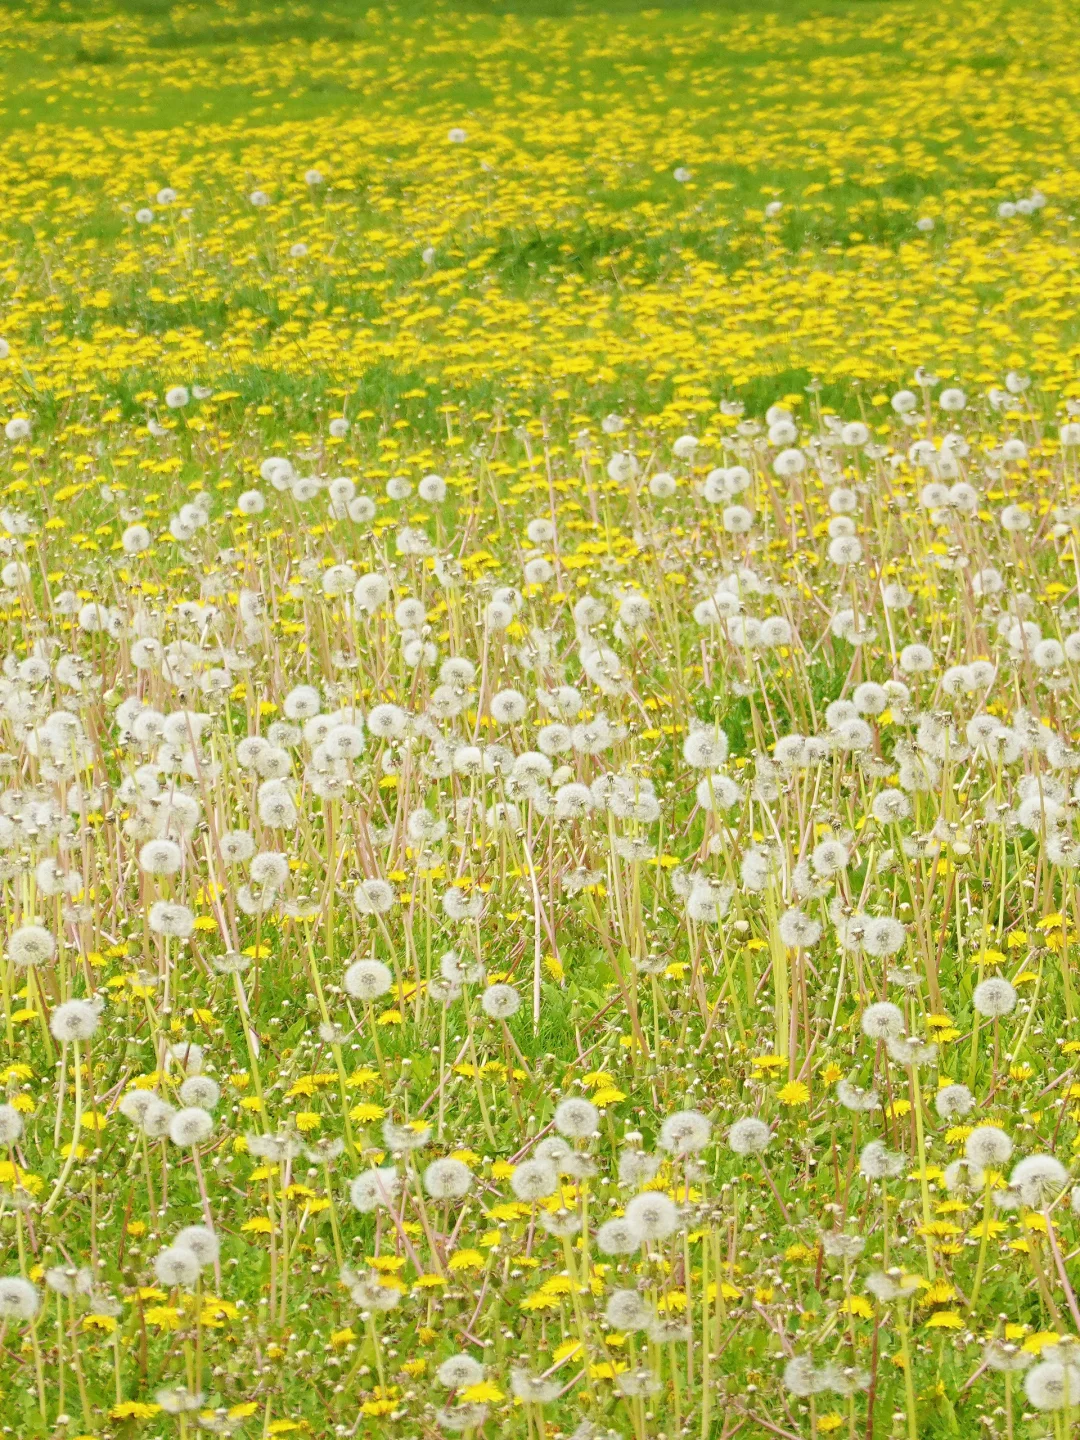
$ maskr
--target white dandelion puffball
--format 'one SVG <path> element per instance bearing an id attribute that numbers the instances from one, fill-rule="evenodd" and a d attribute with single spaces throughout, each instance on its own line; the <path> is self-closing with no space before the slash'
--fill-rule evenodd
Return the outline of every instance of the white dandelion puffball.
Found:
<path id="1" fill-rule="evenodd" d="M 0 1146 L 8 1146 L 13 1144 L 19 1139 L 23 1132 L 24 1124 L 21 1114 L 12 1104 L 0 1104 Z"/>
<path id="2" fill-rule="evenodd" d="M 169 1138 L 177 1147 L 190 1148 L 205 1143 L 213 1133 L 214 1124 L 212 1116 L 200 1106 L 186 1106 L 174 1114 L 169 1124 Z"/>
<path id="3" fill-rule="evenodd" d="M 1029 1403 L 1037 1410 L 1057 1410 L 1075 1403 L 1075 1399 L 1080 1393 L 1080 1365 L 1049 1360 L 1033 1365 L 1024 1378 L 1024 1390 Z M 1006 208 L 1001 206 L 998 213 Z"/>
<path id="4" fill-rule="evenodd" d="M 50 1015 L 49 1028 L 54 1038 L 62 1044 L 87 1041 L 95 1034 L 100 1024 L 100 1013 L 93 1003 L 83 1000 L 70 1000 L 57 1006 Z"/>
<path id="5" fill-rule="evenodd" d="M 728 1134 L 728 1144 L 733 1153 L 740 1156 L 759 1154 L 766 1149 L 772 1138 L 771 1128 L 764 1122 L 754 1117 L 745 1117 L 736 1121 L 730 1128 Z"/>
<path id="6" fill-rule="evenodd" d="M 554 1124 L 559 1133 L 569 1139 L 586 1139 L 593 1135 L 599 1124 L 599 1111 L 591 1102 L 579 1097 L 570 1097 L 560 1102 L 555 1111 Z"/>
<path id="7" fill-rule="evenodd" d="M 349 1194 L 351 1203 L 356 1210 L 366 1213 L 383 1206 L 389 1206 L 395 1201 L 402 1183 L 394 1167 L 374 1168 L 359 1176 L 351 1182 Z"/>
<path id="8" fill-rule="evenodd" d="M 449 1201 L 463 1198 L 469 1191 L 473 1182 L 473 1176 L 467 1165 L 459 1160 L 450 1157 L 430 1163 L 424 1172 L 423 1179 L 425 1190 L 437 1201 Z"/>
<path id="9" fill-rule="evenodd" d="M 669 1115 L 662 1123 L 658 1139 L 660 1147 L 676 1155 L 694 1154 L 703 1149 L 709 1142 L 711 1131 L 711 1123 L 705 1115 L 693 1110 L 682 1110 Z"/>
<path id="10" fill-rule="evenodd" d="M 373 959 L 361 959 L 352 963 L 345 972 L 343 979 L 344 987 L 350 996 L 368 1003 L 387 993 L 393 985 L 393 972 L 383 963 Z"/>
<path id="11" fill-rule="evenodd" d="M 604 1222 L 597 1230 L 596 1238 L 598 1249 L 604 1254 L 615 1255 L 630 1254 L 639 1249 L 642 1242 L 642 1235 L 624 1216 Z"/>
<path id="12" fill-rule="evenodd" d="M 9 935 L 6 948 L 8 958 L 16 967 L 24 968 L 45 963 L 53 959 L 56 953 L 56 943 L 51 933 L 42 926 L 31 924 L 17 928 Z"/>
<path id="13" fill-rule="evenodd" d="M 522 1003 L 520 994 L 514 987 L 504 983 L 497 983 L 489 986 L 482 994 L 481 1003 L 484 1013 L 491 1018 L 499 1020 L 507 1020 L 517 1013 Z"/>
<path id="14" fill-rule="evenodd" d="M 510 1184 L 514 1194 L 520 1200 L 530 1203 L 546 1198 L 554 1192 L 558 1183 L 557 1172 L 551 1164 L 543 1160 L 535 1159 L 526 1161 L 516 1166 L 510 1178 Z"/>
<path id="15" fill-rule="evenodd" d="M 175 1237 L 174 1245 L 189 1249 L 196 1257 L 201 1266 L 211 1265 L 219 1258 L 221 1249 L 220 1242 L 214 1230 L 204 1224 L 195 1224 L 182 1228 Z"/>
<path id="16" fill-rule="evenodd" d="M 965 1157 L 980 1169 L 1003 1165 L 1011 1156 L 1013 1149 L 1013 1142 L 1006 1132 L 995 1126 L 988 1125 L 975 1128 L 968 1137 L 965 1143 Z"/>
<path id="17" fill-rule="evenodd" d="M 900 1037 L 904 1032 L 906 1025 L 903 1013 L 898 1006 L 891 1002 L 884 1001 L 871 1004 L 864 1010 L 861 1023 L 864 1034 L 869 1038 L 879 1040 Z"/>
<path id="18" fill-rule="evenodd" d="M 979 983 L 975 988 L 972 999 L 973 1006 L 979 1014 L 995 1019 L 1008 1014 L 1015 1008 L 1019 997 L 1013 985 L 1005 977 L 990 977 Z"/>
<path id="19" fill-rule="evenodd" d="M 657 1240 L 664 1239 L 675 1231 L 679 1223 L 678 1209 L 674 1201 L 665 1193 L 657 1191 L 647 1191 L 633 1197 L 625 1206 L 625 1219 L 630 1226 L 643 1240 Z"/>
<path id="20" fill-rule="evenodd" d="M 0 1277 L 0 1321 L 24 1321 L 33 1320 L 40 1307 L 40 1296 L 36 1288 L 30 1281 L 18 1276 Z"/>

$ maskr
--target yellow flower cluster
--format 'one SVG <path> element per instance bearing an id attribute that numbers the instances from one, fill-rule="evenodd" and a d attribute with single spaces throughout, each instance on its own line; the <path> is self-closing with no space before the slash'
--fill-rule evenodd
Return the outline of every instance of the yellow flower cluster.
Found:
<path id="1" fill-rule="evenodd" d="M 1021 1397 L 1070 1434 L 1080 1396 L 1080 1309 L 1069 1267 L 1080 1237 L 1080 887 L 1080 280 L 1074 231 L 1080 147 L 1069 6 L 954 5 L 616 8 L 602 15 L 216 0 L 167 8 L 52 1 L 0 21 L 0 1035 L 0 1336 L 14 1365 L 5 1429 L 37 1440 L 65 1427 L 117 1440 L 144 1424 L 220 1434 L 513 1437 L 877 1433 L 974 1433 L 1002 1397 L 1008 1435 Z"/>

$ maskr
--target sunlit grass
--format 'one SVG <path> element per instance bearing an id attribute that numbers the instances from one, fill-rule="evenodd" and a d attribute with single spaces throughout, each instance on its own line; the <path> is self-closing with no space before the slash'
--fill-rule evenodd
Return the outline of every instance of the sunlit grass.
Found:
<path id="1" fill-rule="evenodd" d="M 1080 768 L 1075 205 L 1078 181 L 1071 11 L 967 4 L 945 13 L 920 4 L 381 7 L 150 4 L 8 7 L 0 20 L 0 654 L 0 888 L 4 897 L 0 1148 L 0 1426 L 17 1437 L 230 1434 L 557 1437 L 1069 1436 L 1080 1418 L 1074 1155 L 1080 1142 L 1075 773 Z"/>

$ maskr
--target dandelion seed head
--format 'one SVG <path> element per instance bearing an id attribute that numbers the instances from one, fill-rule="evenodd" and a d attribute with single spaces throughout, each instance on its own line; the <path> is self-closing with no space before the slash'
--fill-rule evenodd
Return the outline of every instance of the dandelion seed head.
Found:
<path id="1" fill-rule="evenodd" d="M 172 1117 L 169 1124 L 169 1139 L 179 1148 L 191 1148 L 206 1142 L 213 1133 L 214 1125 L 212 1116 L 201 1105 L 190 1105 L 178 1110 Z"/>
<path id="2" fill-rule="evenodd" d="M 980 982 L 975 988 L 972 998 L 973 1005 L 977 1012 L 988 1017 L 997 1018 L 1011 1013 L 1017 1003 L 1017 992 L 1011 983 L 1003 977 L 990 977 Z"/>
<path id="3" fill-rule="evenodd" d="M 401 1180 L 393 1166 L 379 1168 L 372 1168 L 352 1181 L 350 1188 L 350 1202 L 355 1209 L 364 1213 L 373 1211 L 381 1206 L 391 1205 L 396 1200 L 401 1184 Z"/>
<path id="4" fill-rule="evenodd" d="M 599 1122 L 599 1113 L 595 1106 L 583 1098 L 571 1096 L 561 1101 L 556 1107 L 554 1115 L 555 1126 L 559 1133 L 568 1139 L 575 1140 L 589 1139 L 597 1129 Z"/>
<path id="5" fill-rule="evenodd" d="M 204 1264 L 192 1246 L 182 1244 L 178 1242 L 172 1246 L 159 1252 L 154 1260 L 154 1273 L 160 1283 L 171 1288 L 177 1286 L 188 1288 L 196 1284 Z"/>
<path id="6" fill-rule="evenodd" d="M 100 1025 L 100 1013 L 92 1002 L 81 1000 L 70 1000 L 58 1005 L 52 1012 L 49 1023 L 49 1027 L 54 1039 L 62 1044 L 85 1042 L 95 1034 Z"/>
<path id="7" fill-rule="evenodd" d="M 728 1144 L 733 1153 L 739 1156 L 759 1154 L 768 1146 L 772 1138 L 770 1127 L 764 1122 L 754 1117 L 745 1117 L 736 1121 L 728 1131 Z"/>
<path id="8" fill-rule="evenodd" d="M 860 1151 L 859 1164 L 860 1172 L 866 1179 L 879 1180 L 893 1178 L 901 1173 L 905 1167 L 905 1160 L 902 1154 L 890 1152 L 883 1141 L 871 1141 Z"/>
<path id="9" fill-rule="evenodd" d="M 40 1307 L 40 1299 L 37 1289 L 30 1281 L 18 1276 L 0 1277 L 0 1319 L 17 1323 L 34 1319 Z"/>
<path id="10" fill-rule="evenodd" d="M 469 1191 L 473 1182 L 473 1176 L 467 1165 L 451 1157 L 431 1163 L 424 1171 L 424 1187 L 436 1202 L 444 1202 L 463 1198 Z"/>
<path id="11" fill-rule="evenodd" d="M 935 1096 L 935 1107 L 939 1116 L 946 1119 L 967 1115 L 975 1107 L 975 1098 L 966 1085 L 956 1083 L 939 1088 Z"/>
<path id="12" fill-rule="evenodd" d="M 528 1203 L 533 1203 L 550 1195 L 555 1191 L 558 1181 L 556 1170 L 552 1165 L 542 1160 L 526 1160 L 515 1167 L 510 1179 L 511 1188 L 518 1199 Z"/>
<path id="13" fill-rule="evenodd" d="M 52 960 L 56 953 L 56 943 L 50 932 L 40 925 L 26 924 L 12 931 L 8 938 L 6 948 L 8 957 L 17 968 L 24 968 L 40 965 Z"/>
<path id="14" fill-rule="evenodd" d="M 1074 1397 L 1080 1394 L 1080 1366 L 1052 1361 L 1041 1361 L 1027 1371 L 1024 1381 L 1024 1391 L 1029 1403 L 1038 1411 L 1057 1410 L 1074 1403 Z"/>
<path id="15" fill-rule="evenodd" d="M 965 1143 L 965 1157 L 981 1169 L 1000 1166 L 1007 1162 L 1013 1151 L 1013 1143 L 1009 1136 L 999 1127 L 988 1125 L 974 1128 Z"/>

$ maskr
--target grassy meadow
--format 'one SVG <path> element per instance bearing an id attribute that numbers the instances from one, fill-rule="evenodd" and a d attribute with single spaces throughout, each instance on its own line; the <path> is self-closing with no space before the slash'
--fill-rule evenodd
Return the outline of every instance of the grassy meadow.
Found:
<path id="1" fill-rule="evenodd" d="M 281 1435 L 538 1440 L 1066 1439 L 1080 1427 L 1080 256 L 1080 125 L 1071 6 L 905 0 L 661 3 L 305 4 L 47 0 L 0 5 L 0 1426 L 19 1440 Z"/>

